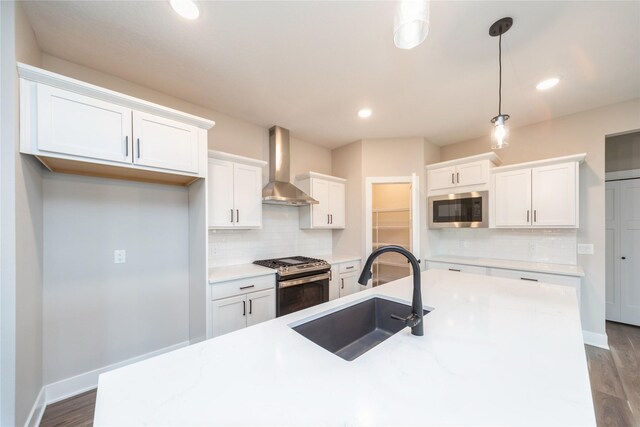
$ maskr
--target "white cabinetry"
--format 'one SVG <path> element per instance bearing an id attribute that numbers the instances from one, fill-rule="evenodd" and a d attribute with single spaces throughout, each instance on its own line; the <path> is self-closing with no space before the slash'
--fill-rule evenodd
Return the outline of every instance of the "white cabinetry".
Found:
<path id="1" fill-rule="evenodd" d="M 23 64 L 19 64 L 21 105 L 20 149 L 22 153 L 36 155 L 43 164 L 52 171 L 144 181 L 180 184 L 188 184 L 197 178 L 206 176 L 205 164 L 207 140 L 207 129 L 213 126 L 213 122 L 190 115 Z"/>
<path id="2" fill-rule="evenodd" d="M 262 168 L 267 164 L 265 162 L 213 151 L 209 151 L 208 194 L 208 228 L 230 228 L 241 229 L 258 228 L 262 226 Z"/>
<path id="3" fill-rule="evenodd" d="M 578 216 L 579 172 L 579 163 L 585 155 L 578 155 L 565 158 L 553 159 L 521 165 L 515 165 L 493 169 L 493 188 L 491 192 L 494 223 L 494 227 L 561 228 L 577 228 L 579 224 Z M 529 167 L 540 163 L 540 166 Z"/>
<path id="4" fill-rule="evenodd" d="M 546 283 L 570 287 L 576 290 L 578 305 L 580 305 L 581 297 L 580 293 L 581 281 L 580 277 L 560 275 L 544 273 L 515 270 L 495 268 L 488 268 L 488 275 L 493 276 L 521 280 L 525 282 L 535 282 Z"/>
<path id="5" fill-rule="evenodd" d="M 211 337 L 214 337 L 275 318 L 275 275 L 267 275 L 254 278 L 234 280 L 213 285 L 211 289 Z"/>
<path id="6" fill-rule="evenodd" d="M 351 294 L 366 289 L 366 287 L 361 285 L 357 281 L 361 272 L 361 262 L 358 260 L 339 263 L 333 263 L 331 268 L 329 290 L 329 300 L 331 300 Z"/>
<path id="7" fill-rule="evenodd" d="M 492 152 L 483 154 L 434 164 L 427 166 L 429 195 L 437 195 L 455 192 L 463 192 L 487 190 L 489 185 L 491 168 L 495 165 L 500 164 L 500 159 L 495 153 Z"/>
<path id="8" fill-rule="evenodd" d="M 345 227 L 345 186 L 346 180 L 341 178 L 310 172 L 296 177 L 296 183 L 300 189 L 318 201 L 318 204 L 300 207 L 299 214 L 300 228 L 305 229 L 341 229 Z"/>
<path id="9" fill-rule="evenodd" d="M 428 261 L 427 265 L 427 269 L 435 269 L 446 270 L 456 272 L 461 272 L 474 274 L 487 275 L 487 268 L 485 267 L 468 265 L 448 263 L 440 262 Z"/>

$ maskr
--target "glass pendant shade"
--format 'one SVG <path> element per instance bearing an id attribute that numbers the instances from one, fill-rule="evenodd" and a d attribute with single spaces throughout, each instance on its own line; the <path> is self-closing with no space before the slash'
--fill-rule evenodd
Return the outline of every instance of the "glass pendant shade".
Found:
<path id="1" fill-rule="evenodd" d="M 506 119 L 508 119 L 508 116 L 500 115 L 496 117 L 495 116 L 494 127 L 492 134 L 492 140 L 491 149 L 501 149 L 506 147 L 509 145 L 507 141 L 508 134 L 508 130 L 506 126 Z"/>
<path id="2" fill-rule="evenodd" d="M 397 0 L 394 21 L 394 42 L 397 47 L 403 49 L 411 49 L 419 45 L 426 39 L 429 29 L 429 0 Z"/>

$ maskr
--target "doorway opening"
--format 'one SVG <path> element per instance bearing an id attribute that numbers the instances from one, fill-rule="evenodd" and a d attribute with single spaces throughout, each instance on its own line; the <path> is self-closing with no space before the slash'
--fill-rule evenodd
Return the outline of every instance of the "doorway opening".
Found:
<path id="1" fill-rule="evenodd" d="M 606 320 L 640 326 L 640 131 L 635 131 L 605 138 L 605 181 L 606 267 Z"/>
<path id="2" fill-rule="evenodd" d="M 419 192 L 416 174 L 408 177 L 385 177 L 367 178 L 366 193 L 366 246 L 367 256 L 374 250 L 384 246 L 393 245 L 401 246 L 412 253 L 419 259 L 419 217 L 418 206 Z M 408 276 L 412 274 L 411 265 L 405 257 L 397 253 L 385 253 L 377 258 L 373 265 L 371 286 L 378 286 Z"/>

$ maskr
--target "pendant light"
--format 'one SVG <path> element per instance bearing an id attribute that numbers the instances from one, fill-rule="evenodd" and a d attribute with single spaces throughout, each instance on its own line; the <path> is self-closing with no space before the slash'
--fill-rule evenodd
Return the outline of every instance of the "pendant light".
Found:
<path id="1" fill-rule="evenodd" d="M 507 114 L 502 114 L 501 108 L 502 82 L 501 42 L 502 35 L 508 31 L 513 24 L 513 19 L 510 17 L 505 17 L 492 24 L 489 30 L 490 37 L 499 37 L 499 92 L 498 115 L 492 118 L 491 121 L 494 125 L 491 148 L 494 149 L 500 149 L 508 146 L 507 138 L 508 134 L 508 130 L 506 126 L 506 121 L 511 117 Z"/>
<path id="2" fill-rule="evenodd" d="M 411 49 L 419 45 L 426 39 L 429 29 L 429 0 L 396 0 L 396 5 L 394 19 L 394 42 L 396 46 L 401 49 Z"/>

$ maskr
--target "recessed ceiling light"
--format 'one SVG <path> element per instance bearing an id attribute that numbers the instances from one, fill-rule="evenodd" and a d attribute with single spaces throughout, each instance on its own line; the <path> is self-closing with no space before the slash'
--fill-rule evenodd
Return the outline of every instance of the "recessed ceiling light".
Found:
<path id="1" fill-rule="evenodd" d="M 192 0 L 168 0 L 173 10 L 181 16 L 187 19 L 194 20 L 198 18 L 200 14 L 199 8 L 196 3 Z"/>
<path id="2" fill-rule="evenodd" d="M 551 78 L 541 82 L 536 85 L 536 89 L 539 90 L 546 90 L 551 88 L 555 86 L 559 82 L 559 78 Z"/>
<path id="3" fill-rule="evenodd" d="M 358 116 L 361 118 L 367 118 L 371 116 L 372 112 L 370 109 L 362 109 L 358 111 Z"/>

